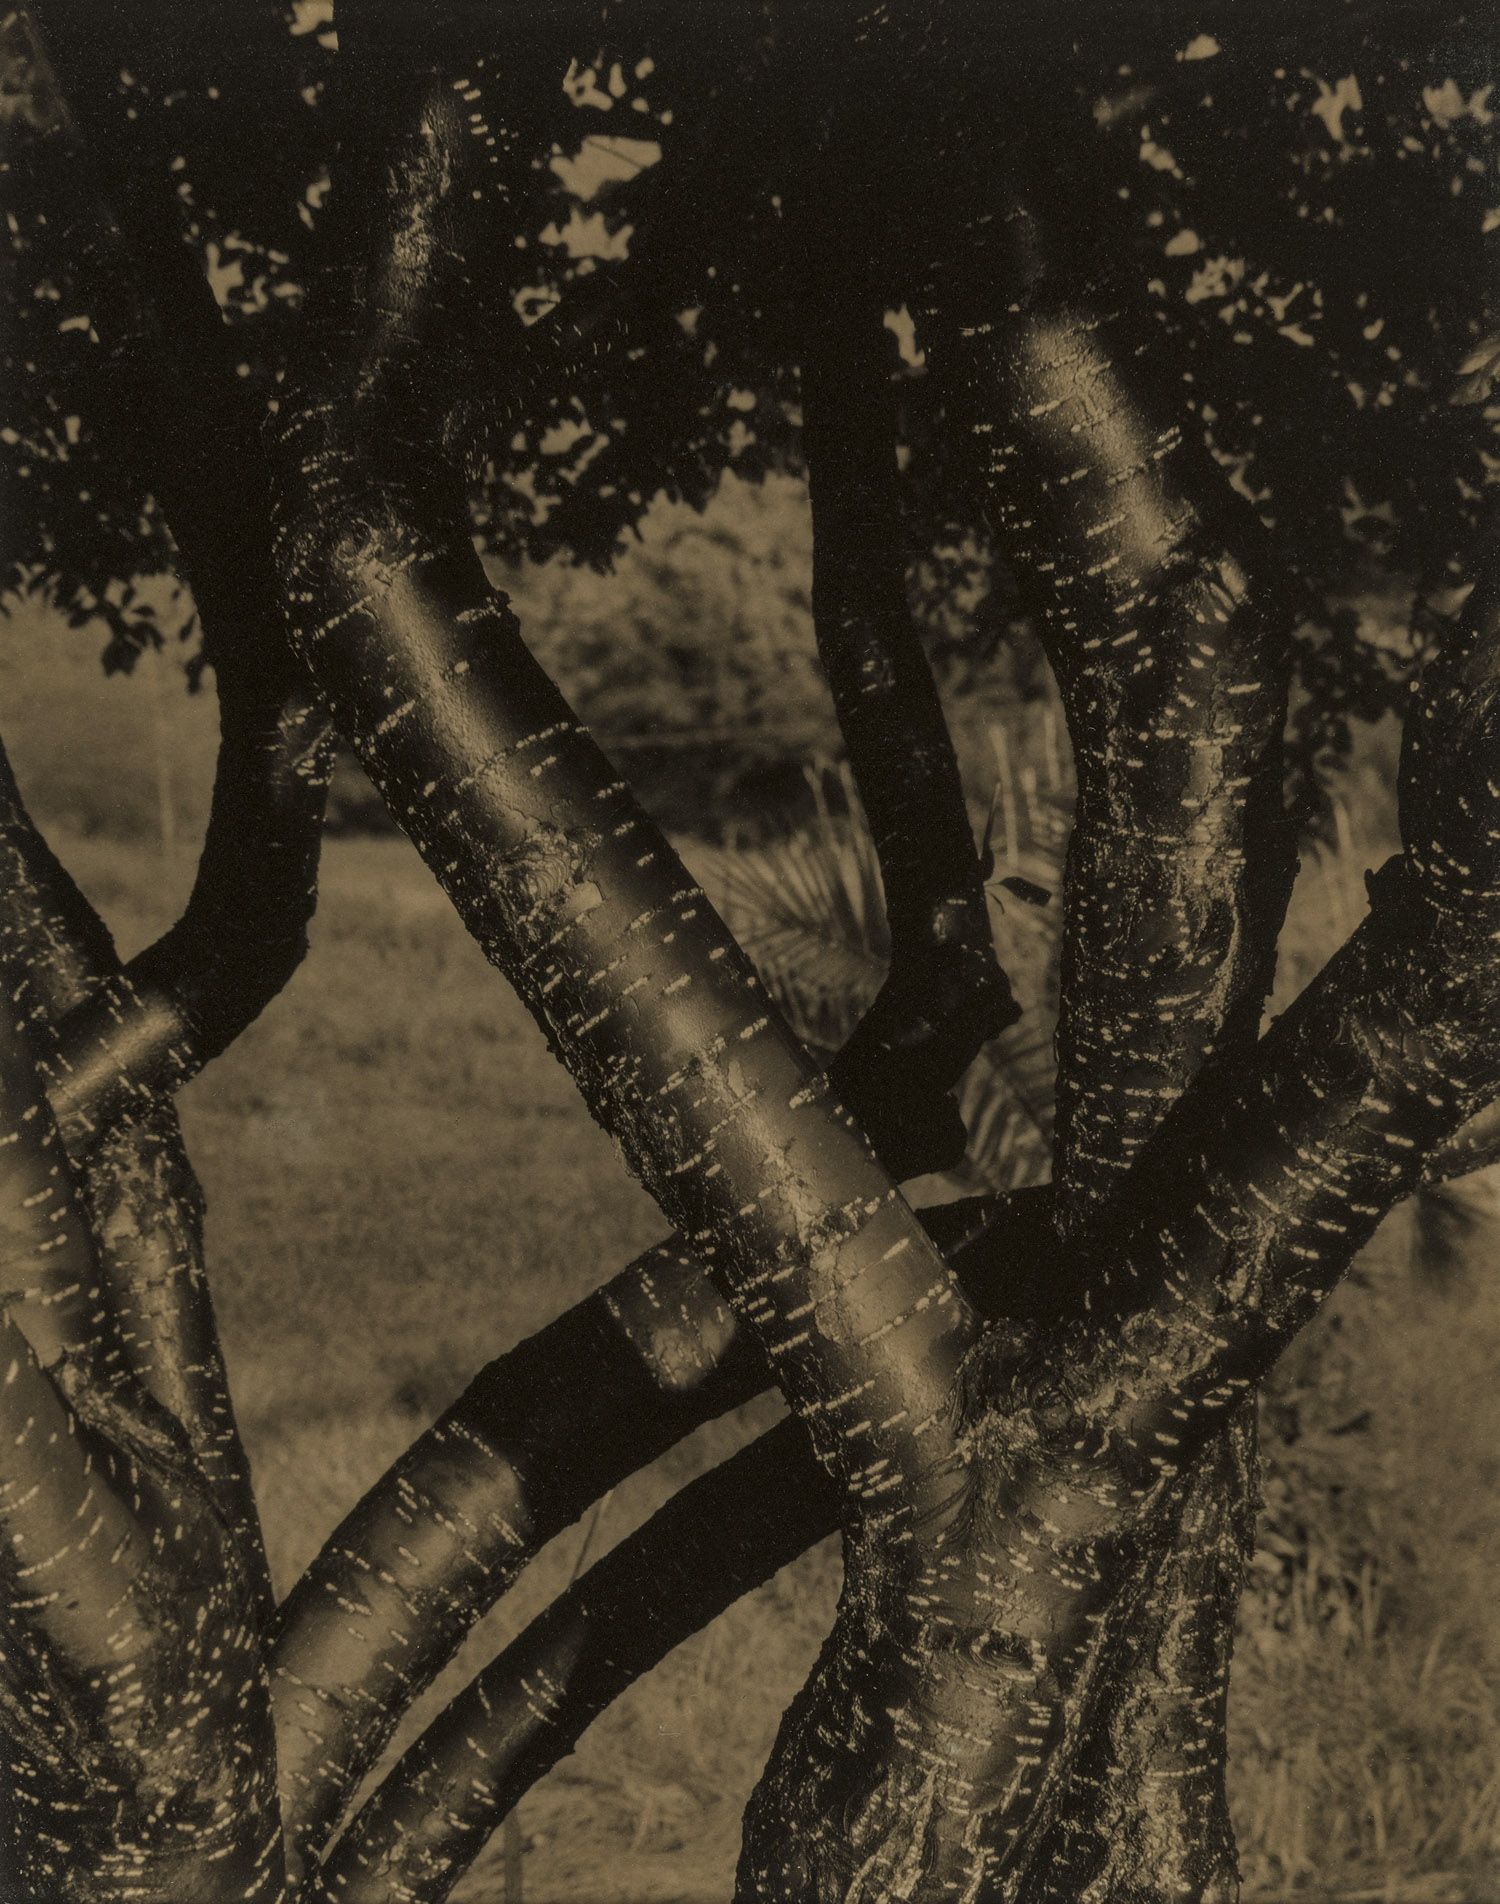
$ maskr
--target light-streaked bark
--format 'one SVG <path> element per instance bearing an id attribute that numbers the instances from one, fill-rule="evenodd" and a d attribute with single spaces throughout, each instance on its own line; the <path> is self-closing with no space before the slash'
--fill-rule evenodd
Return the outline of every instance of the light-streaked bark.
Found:
<path id="1" fill-rule="evenodd" d="M 392 142 L 389 197 L 351 213 L 304 364 L 258 450 L 241 434 L 256 481 L 204 517 L 180 482 L 183 552 L 206 601 L 248 572 L 260 631 L 285 610 L 294 644 L 399 820 L 729 1305 L 732 1323 L 685 1264 L 688 1327 L 636 1336 L 619 1373 L 646 1361 L 669 1404 L 634 1414 L 630 1463 L 674 1433 L 672 1359 L 733 1390 L 740 1356 L 778 1380 L 801 1421 L 686 1494 L 489 1670 L 380 1792 L 328 1867 L 380 1895 L 437 1897 L 477 1834 L 602 1702 L 728 1595 L 836 1517 L 846 1557 L 838 1619 L 748 1811 L 739 1895 L 791 1904 L 971 1898 L 1223 1896 L 1230 1879 L 1215 1766 L 1170 1803 L 1146 1788 L 1215 1738 L 1245 1478 L 1232 1448 L 1217 1479 L 1196 1468 L 1381 1216 L 1500 1087 L 1500 682 L 1492 573 L 1471 596 L 1461 637 L 1428 671 L 1410 723 L 1400 791 L 1406 852 L 1374 881 L 1371 916 L 1283 1019 L 1254 1039 L 1287 865 L 1274 799 L 1283 617 L 1260 544 L 1225 513 L 1072 259 L 1026 276 L 1046 242 L 1027 216 L 996 259 L 988 230 L 952 248 L 932 314 L 954 420 L 973 425 L 1024 561 L 1061 566 L 1053 649 L 1080 755 L 1081 813 L 1069 878 L 1056 1231 L 1060 1262 L 1043 1303 L 975 1304 L 846 1109 L 780 1021 L 728 933 L 540 669 L 472 553 L 441 383 L 461 313 L 473 137 L 455 109 L 451 65 L 402 69 L 377 123 Z M 0 924 L 38 984 L 5 1046 L 7 1283 L 0 1561 L 11 1577 L 4 1721 L 13 1778 L 8 1829 L 33 1890 L 86 1899 L 282 1894 L 287 1813 L 276 1796 L 265 1622 L 251 1518 L 222 1507 L 233 1427 L 184 1377 L 214 1348 L 169 1121 L 140 1146 L 68 1156 L 48 1104 L 50 1041 L 87 1022 L 94 986 L 117 983 L 97 931 L 53 879 L 16 806 L 0 831 L 24 861 L 20 904 Z M 413 1454 L 424 1488 L 398 1471 L 310 1591 L 389 1543 L 402 1516 L 439 1520 L 447 1482 L 502 1571 L 548 1519 L 597 1482 L 609 1406 L 576 1448 L 556 1424 L 533 1460 L 522 1422 L 477 1460 L 466 1432 L 483 1385 Z M 148 1022 L 186 1025 L 196 1055 L 177 1065 L 175 1032 L 113 1046 L 117 1073 L 170 1085 L 253 1003 L 232 969 L 211 1032 L 177 990 Z M 244 430 L 197 295 L 159 321 L 189 349 L 215 425 Z M 187 972 L 246 897 L 220 828 Z M 182 254 L 126 164 L 115 163 L 123 223 L 181 279 Z M 825 1477 L 779 1530 L 761 1524 L 805 1428 Z M 57 20 L 102 113 L 117 68 L 89 48 L 75 0 L 54 0 Z M 529 1354 L 538 1398 L 600 1312 L 584 1308 Z M 445 1530 L 430 1541 L 467 1619 L 484 1566 Z M 675 1616 L 641 1605 L 665 1544 L 691 1572 Z M 704 1508 L 741 1503 L 747 1544 L 711 1565 Z M 522 1718 L 531 1673 L 570 1675 L 552 1725 Z M 294 959 L 307 880 L 294 872 L 269 914 Z M 476 1716 L 499 1716 L 497 1771 L 474 1785 Z M 422 1596 L 377 1576 L 368 1601 L 417 1624 Z M 1099 1758 L 1130 1729 L 1137 1745 L 1124 1784 L 1106 1792 Z M 247 799 L 269 839 L 279 810 L 280 766 Z M 231 778 L 256 782 L 250 756 L 288 761 L 265 727 Z M 291 787 L 293 852 L 306 851 L 305 804 Z"/>

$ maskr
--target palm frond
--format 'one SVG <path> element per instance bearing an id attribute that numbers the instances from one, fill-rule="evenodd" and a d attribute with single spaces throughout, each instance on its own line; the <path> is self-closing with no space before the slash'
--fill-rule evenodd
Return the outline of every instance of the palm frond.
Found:
<path id="1" fill-rule="evenodd" d="M 889 962 L 889 939 L 878 862 L 846 768 L 809 776 L 814 788 L 815 814 L 811 823 L 759 844 L 721 849 L 701 856 L 701 876 L 712 899 L 802 1039 L 824 1051 L 842 1044 L 879 990 Z M 827 795 L 830 779 L 840 801 L 836 807 Z"/>
<path id="2" fill-rule="evenodd" d="M 958 1092 L 959 1109 L 970 1138 L 965 1173 L 980 1187 L 1002 1191 L 1017 1189 L 1045 1180 L 1050 1169 L 1055 1092 L 1055 1064 L 1050 1013 L 1038 1023 L 1039 1014 L 1026 1014 L 1017 1025 L 985 1047 L 967 1072 Z"/>
<path id="3" fill-rule="evenodd" d="M 878 863 L 847 768 L 809 773 L 815 808 L 811 821 L 771 840 L 699 853 L 704 885 L 803 1042 L 826 1054 L 843 1043 L 873 999 L 888 969 L 889 941 Z M 1026 1008 L 1021 1021 L 983 1049 L 959 1086 L 958 1105 L 971 1141 L 962 1178 L 973 1187 L 1009 1189 L 1044 1180 L 1050 1166 L 1055 1080 L 1053 1053 L 1061 930 L 1060 886 L 1073 802 L 1054 748 L 1039 748 L 1040 766 L 1019 759 L 996 729 L 997 782 L 986 833 L 991 924 L 1001 960 Z"/>

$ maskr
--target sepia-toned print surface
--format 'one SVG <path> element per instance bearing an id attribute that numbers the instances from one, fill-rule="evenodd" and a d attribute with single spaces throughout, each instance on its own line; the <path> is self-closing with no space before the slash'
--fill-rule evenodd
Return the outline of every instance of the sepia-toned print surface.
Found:
<path id="1" fill-rule="evenodd" d="M 1500 1904 L 1500 441 L 1500 34 L 1490 8 L 1412 0 L 30 0 L 0 18 L 0 485 L 0 1904 L 1301 1904 Z"/>

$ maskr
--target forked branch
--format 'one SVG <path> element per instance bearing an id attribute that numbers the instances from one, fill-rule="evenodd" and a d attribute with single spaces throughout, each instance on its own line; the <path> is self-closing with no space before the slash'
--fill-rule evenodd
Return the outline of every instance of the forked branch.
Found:
<path id="1" fill-rule="evenodd" d="M 118 1135 L 75 1175 L 47 1103 L 36 1048 L 49 1034 L 48 1013 L 92 975 L 108 944 L 13 800 L 2 828 L 13 872 L 0 913 L 8 955 L 38 946 L 0 1021 L 0 1250 L 4 1303 L 0 1412 L 8 1455 L 0 1492 L 3 1657 L 0 1697 L 7 1760 L 6 1863 L 33 1897 L 79 1897 L 81 1873 L 98 1895 L 188 1896 L 206 1864 L 247 1898 L 271 1901 L 283 1891 L 267 1690 L 260 1664 L 267 1596 L 264 1561 L 201 1284 L 174 1250 L 197 1212 L 176 1210 L 170 1127 Z M 184 1423 L 170 1407 L 183 1377 L 191 1409 Z M 88 936 L 61 938 L 71 917 Z"/>

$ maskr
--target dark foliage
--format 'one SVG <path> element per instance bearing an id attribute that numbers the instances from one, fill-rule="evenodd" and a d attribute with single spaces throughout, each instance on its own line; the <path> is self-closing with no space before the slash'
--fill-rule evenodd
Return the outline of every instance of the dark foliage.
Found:
<path id="1" fill-rule="evenodd" d="M 759 0 L 699 10 L 654 5 L 541 8 L 509 44 L 504 13 L 485 25 L 488 70 L 534 70 L 529 121 L 505 114 L 506 187 L 479 204 L 465 259 L 466 322 L 443 342 L 464 400 L 448 425 L 468 459 L 477 534 L 495 555 L 608 564 L 657 496 L 703 506 L 727 469 L 747 479 L 801 467 L 795 363 L 802 284 L 788 266 L 784 174 L 829 111 L 890 237 L 875 265 L 890 318 L 890 373 L 899 384 L 908 554 L 929 621 L 970 641 L 1012 621 L 1015 606 L 930 388 L 906 308 L 926 266 L 912 196 L 956 202 L 990 171 L 913 162 L 967 116 L 983 113 L 999 163 L 1067 171 L 1082 242 L 1107 248 L 1134 287 L 1146 286 L 1183 367 L 1183 401 L 1307 588 L 1292 765 L 1302 796 L 1347 747 L 1347 720 L 1391 706 L 1421 640 L 1438 630 L 1488 468 L 1494 412 L 1484 366 L 1490 100 L 1484 30 L 1459 10 L 1346 4 L 1320 9 L 1315 26 L 1290 6 L 1090 9 L 1086 32 L 1068 9 L 1020 8 L 1004 61 L 979 57 L 970 6 L 914 9 L 905 33 L 862 34 L 857 6 L 829 5 L 795 26 Z M 248 384 L 273 392 L 312 277 L 340 112 L 380 113 L 379 85 L 341 92 L 324 0 L 188 7 L 164 0 L 118 82 L 230 320 Z M 10 584 L 47 584 L 75 620 L 104 623 L 107 666 L 124 666 L 156 627 L 121 579 L 170 567 L 173 551 L 151 499 L 101 446 L 129 369 L 101 346 L 73 279 L 77 221 L 71 143 L 47 81 L 13 31 L 6 72 L 10 414 L 0 447 Z M 456 107 L 478 141 L 490 140 L 483 63 Z M 392 43 L 360 49 L 362 72 L 399 71 L 406 53 Z M 1394 597 L 1411 619 L 1412 643 L 1379 638 Z M 452 36 L 475 39 L 471 7 L 449 8 Z"/>

